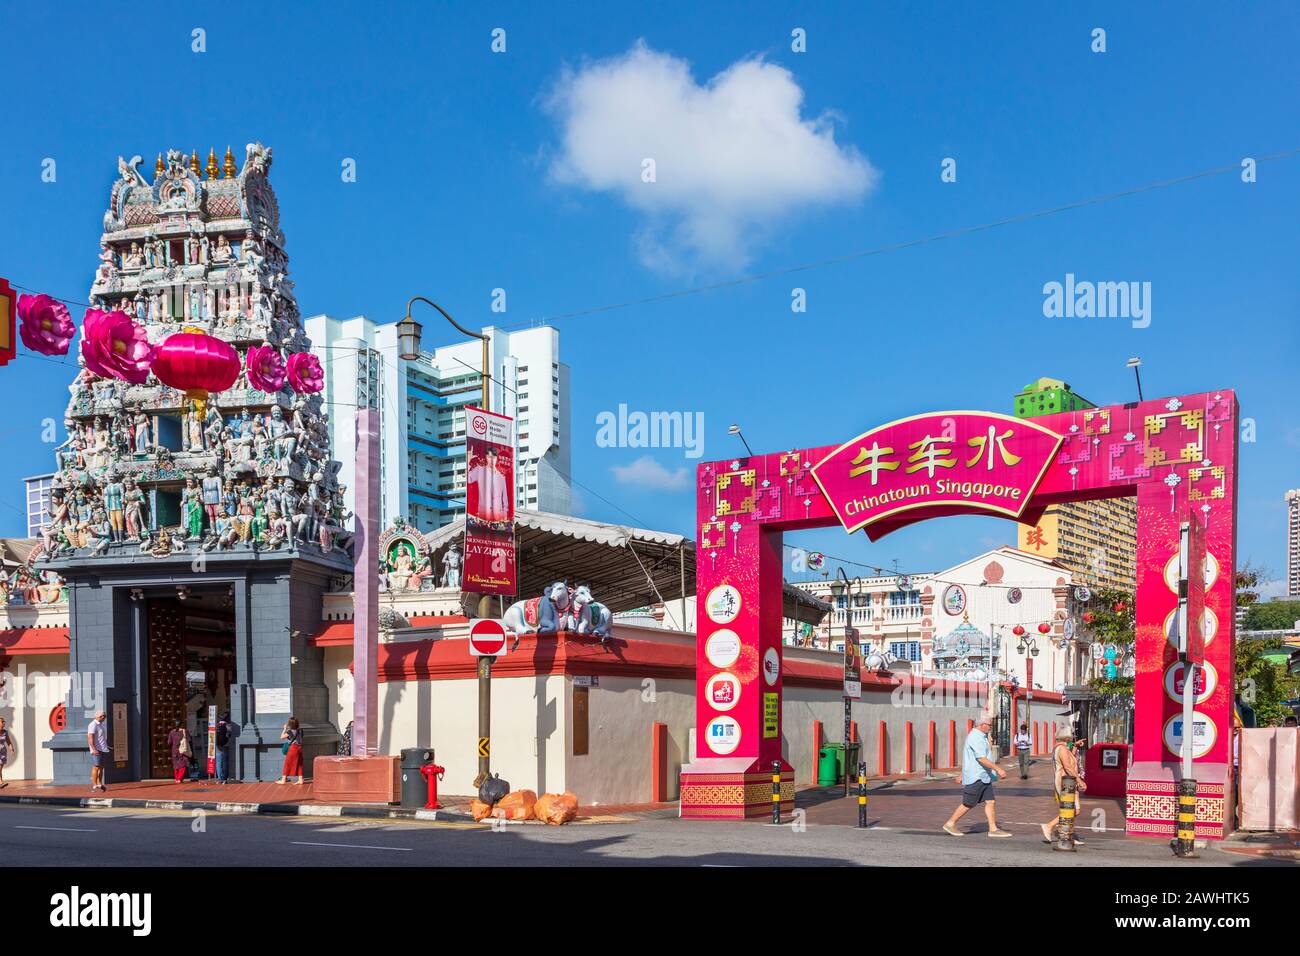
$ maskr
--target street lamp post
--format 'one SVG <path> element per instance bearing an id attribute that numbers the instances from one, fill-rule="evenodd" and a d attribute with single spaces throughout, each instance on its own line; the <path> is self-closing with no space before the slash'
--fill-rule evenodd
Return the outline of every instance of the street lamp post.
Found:
<path id="1" fill-rule="evenodd" d="M 491 656 L 480 656 L 477 669 L 479 695 L 478 708 L 478 773 L 472 784 L 477 788 L 490 776 L 491 671 L 495 658 Z M 412 296 L 408 302 L 405 318 L 398 324 L 399 338 L 403 338 L 403 328 L 415 327 L 417 347 L 414 355 L 418 358 L 418 324 L 410 317 L 411 309 L 415 302 L 422 302 L 434 308 L 458 331 L 467 336 L 480 340 L 482 346 L 481 367 L 481 406 L 484 411 L 491 411 L 489 382 L 491 378 L 489 351 L 489 340 L 486 334 L 472 331 L 459 324 L 450 314 L 435 302 L 422 296 Z M 479 595 L 477 614 L 479 618 L 488 618 L 491 613 L 491 595 Z M 466 520 L 468 520 L 468 499 L 466 505 Z M 511 488 L 511 494 L 517 494 L 517 489 Z"/>

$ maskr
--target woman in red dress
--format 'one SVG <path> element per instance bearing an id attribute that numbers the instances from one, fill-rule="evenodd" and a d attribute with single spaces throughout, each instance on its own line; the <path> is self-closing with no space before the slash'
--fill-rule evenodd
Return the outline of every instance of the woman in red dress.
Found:
<path id="1" fill-rule="evenodd" d="M 297 782 L 300 786 L 305 783 L 303 764 L 302 743 L 303 735 L 296 718 L 290 717 L 283 728 L 279 738 L 287 742 L 281 778 L 276 782 L 283 785 L 291 777 L 298 777 Z"/>

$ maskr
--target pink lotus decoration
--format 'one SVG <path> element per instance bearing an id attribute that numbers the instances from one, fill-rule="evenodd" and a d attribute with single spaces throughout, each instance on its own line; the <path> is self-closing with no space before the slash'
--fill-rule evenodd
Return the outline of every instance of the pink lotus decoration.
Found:
<path id="1" fill-rule="evenodd" d="M 289 381 L 295 391 L 306 393 L 320 392 L 324 386 L 324 374 L 318 358 L 310 352 L 299 352 L 293 354 L 288 358 L 287 367 Z"/>
<path id="2" fill-rule="evenodd" d="M 106 312 L 91 308 L 86 311 L 82 326 L 82 353 L 87 369 L 98 376 L 121 379 L 133 384 L 142 384 L 147 380 L 156 349 L 149 344 L 145 329 L 137 324 L 126 314 L 120 311 Z"/>
<path id="3" fill-rule="evenodd" d="M 64 355 L 68 353 L 71 339 L 75 333 L 75 326 L 65 305 L 45 294 L 29 295 L 24 294 L 19 297 L 17 309 L 21 324 L 19 330 L 22 341 L 32 351 L 46 355 Z"/>
<path id="4" fill-rule="evenodd" d="M 258 390 L 269 393 L 275 393 L 283 389 L 287 376 L 285 362 L 279 351 L 268 345 L 248 348 L 245 358 L 245 366 L 249 383 Z"/>

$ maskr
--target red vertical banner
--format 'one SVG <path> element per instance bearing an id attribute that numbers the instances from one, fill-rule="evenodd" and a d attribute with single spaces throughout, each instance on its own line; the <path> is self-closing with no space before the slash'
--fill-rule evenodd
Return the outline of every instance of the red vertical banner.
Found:
<path id="1" fill-rule="evenodd" d="M 514 595 L 517 589 L 514 526 L 515 480 L 514 469 L 514 423 L 512 418 L 473 407 L 466 407 L 466 510 L 463 590 L 483 594 Z"/>

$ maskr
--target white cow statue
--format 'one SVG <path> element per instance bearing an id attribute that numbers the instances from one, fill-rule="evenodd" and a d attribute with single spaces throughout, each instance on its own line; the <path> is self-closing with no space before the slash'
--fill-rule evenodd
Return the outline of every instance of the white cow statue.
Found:
<path id="1" fill-rule="evenodd" d="M 590 634 L 600 638 L 602 642 L 607 641 L 611 634 L 612 614 L 608 606 L 595 602 L 588 585 L 579 585 L 572 595 L 573 605 L 572 619 L 575 623 L 575 630 L 580 634 Z"/>
<path id="2" fill-rule="evenodd" d="M 571 605 L 569 590 L 565 582 L 557 581 L 549 586 L 546 594 L 539 597 L 513 603 L 504 611 L 503 620 L 507 628 L 515 633 L 514 647 L 518 645 L 519 635 L 526 633 L 547 634 L 552 635 L 563 629 L 568 629 L 571 618 L 568 613 Z"/>

